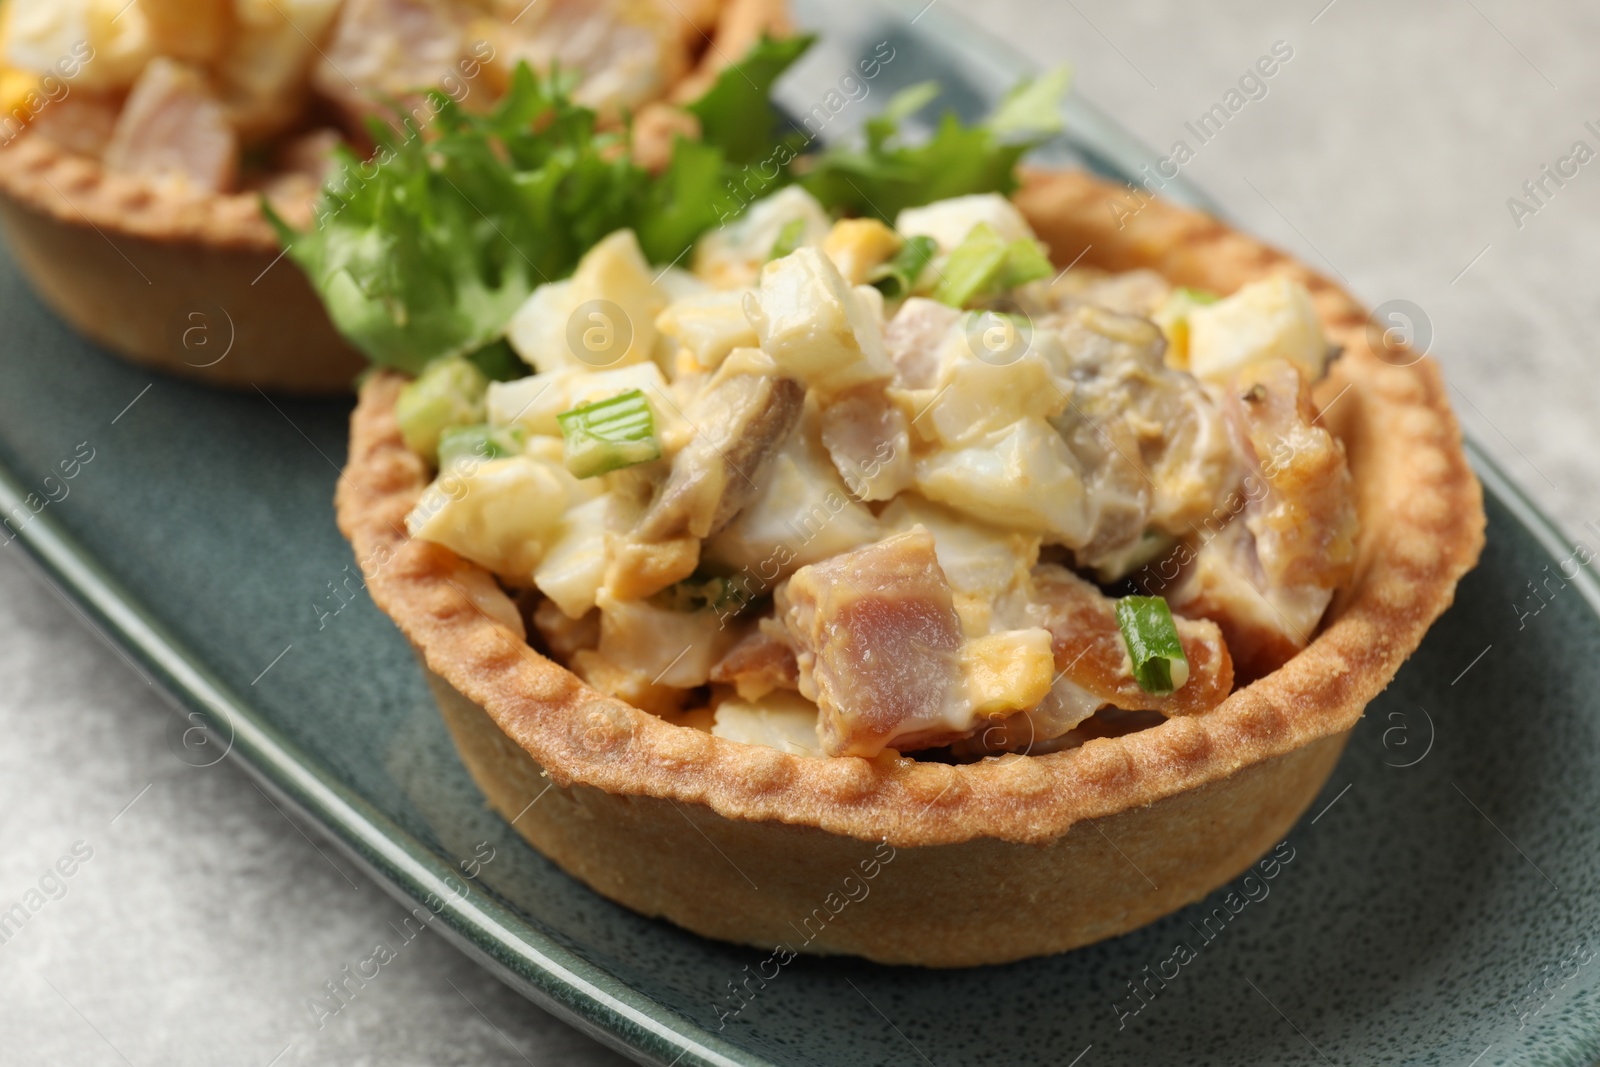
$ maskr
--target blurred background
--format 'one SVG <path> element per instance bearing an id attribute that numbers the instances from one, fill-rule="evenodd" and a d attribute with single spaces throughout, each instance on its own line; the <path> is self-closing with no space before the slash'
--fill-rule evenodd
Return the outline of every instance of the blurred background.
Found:
<path id="1" fill-rule="evenodd" d="M 1600 326 L 1600 159 L 1533 201 L 1522 188 L 1583 140 L 1600 149 L 1600 6 L 1572 1 L 1446 0 L 1397 6 L 1373 0 L 1255 0 L 1211 7 L 1167 0 L 936 0 L 1041 65 L 1072 63 L 1076 89 L 1162 153 L 1184 130 L 1280 40 L 1293 56 L 1184 170 L 1238 223 L 1346 283 L 1367 305 L 1409 301 L 1416 339 L 1443 362 L 1465 427 L 1571 537 L 1595 542 L 1585 523 L 1600 523 L 1600 441 L 1594 349 Z M 14 945 L 0 946 L 0 1063 L 120 1063 L 120 1049 L 168 1048 L 173 1063 L 312 1064 L 337 1063 L 606 1064 L 624 1061 L 533 1007 L 430 933 L 327 1027 L 318 1029 L 304 999 L 345 964 L 363 958 L 400 908 L 233 769 L 184 767 L 167 748 L 169 708 L 11 552 L 0 554 L 0 838 L 0 890 L 19 892 L 74 839 L 94 837 L 94 857 Z M 70 1002 L 35 977 L 40 972 L 72 975 Z"/>

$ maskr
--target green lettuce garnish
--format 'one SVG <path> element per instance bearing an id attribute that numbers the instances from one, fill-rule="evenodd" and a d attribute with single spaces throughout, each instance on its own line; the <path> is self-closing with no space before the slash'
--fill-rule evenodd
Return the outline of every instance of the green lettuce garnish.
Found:
<path id="1" fill-rule="evenodd" d="M 558 71 L 542 77 L 520 64 L 503 99 L 487 114 L 468 112 L 439 91 L 426 94 L 433 114 L 423 126 L 404 115 L 397 126 L 373 122 L 374 158 L 365 162 L 343 149 L 306 231 L 293 230 L 266 207 L 290 258 L 307 273 L 339 331 L 376 364 L 415 374 L 440 357 L 471 356 L 495 377 L 503 377 L 505 324 L 538 285 L 567 277 L 590 246 L 619 229 L 631 227 L 652 264 L 677 263 L 702 234 L 736 217 L 752 201 L 799 180 L 833 212 L 893 218 L 901 208 L 968 193 L 1012 190 L 1017 159 L 1056 130 L 1065 72 L 1049 75 L 1014 91 L 985 124 L 967 128 L 948 115 L 928 142 L 910 146 L 899 139 L 898 125 L 938 93 L 930 84 L 897 94 L 885 114 L 868 122 L 865 146 L 801 156 L 807 138 L 771 102 L 772 83 L 810 46 L 812 38 L 763 39 L 689 108 L 702 127 L 700 139 L 677 138 L 668 167 L 654 174 L 631 159 L 629 129 L 600 129 L 595 112 L 571 101 L 572 76 Z M 759 191 L 750 191 L 751 173 L 761 174 Z"/>
<path id="2" fill-rule="evenodd" d="M 985 122 L 966 127 L 952 114 L 944 114 L 931 138 L 917 144 L 905 144 L 899 136 L 899 124 L 933 100 L 938 90 L 932 82 L 911 86 L 893 97 L 882 114 L 865 122 L 865 143 L 860 147 L 826 149 L 805 172 L 800 182 L 825 205 L 848 214 L 876 217 L 891 223 L 902 209 L 962 195 L 993 192 L 1008 194 L 1017 188 L 1016 167 L 1022 156 L 1061 131 L 1060 104 L 1070 82 L 1070 71 L 1064 66 L 1014 88 Z"/>

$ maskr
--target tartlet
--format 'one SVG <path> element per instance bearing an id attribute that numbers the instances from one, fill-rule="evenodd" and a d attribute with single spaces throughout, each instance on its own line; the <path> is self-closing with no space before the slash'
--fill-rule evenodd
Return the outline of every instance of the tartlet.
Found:
<path id="1" fill-rule="evenodd" d="M 429 482 L 429 468 L 404 445 L 394 407 L 405 380 L 387 372 L 367 380 L 352 420 L 350 460 L 336 494 L 339 525 L 351 541 L 373 598 L 412 641 L 467 767 L 490 801 L 533 846 L 611 900 L 711 937 L 787 952 L 852 954 L 887 963 L 966 967 L 1059 952 L 1128 931 L 1210 893 L 1278 843 L 1321 788 L 1367 703 L 1383 689 L 1445 607 L 1481 549 L 1485 514 L 1435 362 L 1370 347 L 1366 313 L 1338 287 L 1270 248 L 1205 216 L 1156 199 L 1119 218 L 1106 207 L 1127 197 L 1125 189 L 1082 174 L 1031 172 L 1013 199 L 1057 262 L 1156 271 L 1175 284 L 1227 294 L 1271 274 L 1293 277 L 1309 291 L 1328 338 L 1344 352 L 1316 388 L 1324 422 L 1344 445 L 1360 520 L 1353 579 L 1338 592 L 1310 646 L 1205 712 L 1039 756 L 1010 754 L 959 765 L 899 756 L 810 758 L 713 736 L 608 698 L 529 645 L 522 614 L 490 573 L 441 546 L 407 537 L 405 521 Z"/>
<path id="2" fill-rule="evenodd" d="M 261 190 L 213 193 L 175 182 L 111 172 L 99 159 L 30 129 L 9 135 L 0 151 L 0 212 L 13 254 L 39 297 L 78 331 L 108 349 L 141 365 L 216 385 L 309 394 L 348 393 L 367 359 L 336 331 L 311 285 L 292 262 L 284 263 L 279 237 L 260 209 Z M 695 67 L 675 72 L 663 100 L 670 104 L 694 99 L 713 80 L 718 71 L 765 32 L 783 32 L 788 26 L 782 0 L 710 0 L 687 6 L 691 14 L 678 17 L 713 27 L 709 36 L 694 29 Z M 669 140 L 676 126 L 663 103 L 651 103 L 641 112 L 636 130 L 642 159 L 664 151 L 649 142 Z M 290 224 L 308 225 L 316 182 L 304 182 L 273 202 Z M 38 112 L 42 117 L 75 105 L 76 87 Z"/>

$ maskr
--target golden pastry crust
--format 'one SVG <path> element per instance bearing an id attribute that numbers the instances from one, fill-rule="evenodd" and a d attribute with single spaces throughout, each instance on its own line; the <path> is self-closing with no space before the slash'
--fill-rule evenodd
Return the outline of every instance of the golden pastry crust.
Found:
<path id="1" fill-rule="evenodd" d="M 14 254 L 41 298 L 81 334 L 142 365 L 223 386 L 311 394 L 347 393 L 366 364 L 365 358 L 336 332 L 310 284 L 293 264 L 277 262 L 282 249 L 255 193 L 210 194 L 108 172 L 100 161 L 27 134 L 0 150 L 0 210 Z M 763 31 L 786 32 L 788 25 L 782 0 L 718 0 L 716 27 L 698 67 L 673 86 L 671 100 L 691 99 L 710 84 L 730 56 L 742 55 Z M 654 113 L 639 126 L 640 159 L 665 161 L 668 144 L 679 126 Z M 198 352 L 183 341 L 194 314 L 202 315 L 208 333 L 235 340 L 228 356 L 212 363 L 214 348 Z M 292 225 L 309 224 L 309 206 L 287 214 Z"/>
<path id="2" fill-rule="evenodd" d="M 41 137 L 24 136 L 0 152 L 0 211 L 12 252 L 39 296 L 79 332 L 120 355 L 152 368 L 224 386 L 315 394 L 348 392 L 366 360 L 336 332 L 306 277 L 291 263 L 279 262 L 280 247 L 253 194 L 213 195 L 154 188 L 146 181 L 107 173 L 98 161 L 72 153 Z"/>
<path id="3" fill-rule="evenodd" d="M 1045 876 L 1074 883 L 1051 898 L 1062 906 L 1007 919 L 1003 907 L 899 917 L 863 906 L 847 935 L 806 947 L 936 966 L 993 962 L 1068 948 L 1130 929 L 1207 892 L 1238 871 L 1282 833 L 1312 799 L 1354 724 L 1453 598 L 1456 582 L 1475 562 L 1483 542 L 1482 492 L 1468 465 L 1437 363 L 1425 358 L 1405 367 L 1386 364 L 1367 345 L 1367 316 L 1348 294 L 1281 254 L 1197 212 L 1154 200 L 1118 229 L 1107 200 L 1128 195 L 1122 188 L 1079 173 L 1033 173 L 1015 199 L 1056 258 L 1117 270 L 1154 268 L 1176 283 L 1225 293 L 1279 270 L 1309 287 L 1331 340 L 1345 349 L 1317 390 L 1327 422 L 1348 450 L 1361 522 L 1355 577 L 1332 604 L 1319 635 L 1291 661 L 1204 713 L 1066 751 L 953 766 L 895 757 L 810 759 L 678 727 L 599 693 L 527 645 L 517 613 L 486 572 L 436 545 L 408 540 L 403 523 L 430 476 L 401 440 L 392 408 L 404 380 L 387 373 L 369 379 L 353 416 L 349 460 L 336 500 L 340 527 L 351 540 L 376 603 L 398 623 L 431 671 L 480 710 L 504 738 L 494 757 L 468 756 L 469 765 L 501 811 L 515 815 L 518 775 L 545 774 L 595 827 L 624 811 L 594 798 L 625 798 L 635 824 L 665 800 L 699 836 L 713 826 L 761 853 L 765 839 L 832 855 L 841 839 L 884 843 L 918 860 L 902 867 L 972 891 L 976 875 L 935 861 L 985 862 L 1028 883 L 1030 861 Z M 715 936 L 766 944 L 780 935 L 781 908 L 737 907 L 737 878 L 720 884 L 698 851 L 682 858 L 698 875 L 649 875 L 727 905 L 721 918 L 705 902 L 641 887 L 648 871 L 625 848 L 598 854 L 540 815 L 517 827 L 569 869 L 615 899 Z M 1168 877 L 1128 881 L 1080 853 L 1113 818 L 1136 840 L 1136 850 Z M 456 735 L 481 749 L 483 724 L 460 712 Z M 1079 881 L 1116 878 L 1118 896 L 1099 895 Z M 1206 851 L 1178 838 L 1205 827 Z M 923 933 L 914 945 L 905 932 L 908 921 Z M 937 907 L 935 880 L 921 887 Z M 1238 790 L 1257 798 L 1240 810 Z"/>

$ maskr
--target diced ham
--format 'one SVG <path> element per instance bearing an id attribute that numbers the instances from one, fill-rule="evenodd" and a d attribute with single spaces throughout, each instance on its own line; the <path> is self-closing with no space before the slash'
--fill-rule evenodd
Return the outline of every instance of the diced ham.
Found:
<path id="1" fill-rule="evenodd" d="M 311 224 L 315 200 L 324 182 L 332 171 L 335 163 L 333 152 L 343 139 L 338 130 L 320 129 L 290 139 L 275 153 L 274 170 L 254 187 L 270 200 L 274 209 L 292 226 L 303 228 Z"/>
<path id="2" fill-rule="evenodd" d="M 1097 587 L 1058 565 L 1044 564 L 1034 570 L 1035 597 L 1026 610 L 1031 621 L 1051 632 L 1056 667 L 1063 677 L 1105 704 L 1125 710 L 1154 710 L 1169 716 L 1201 713 L 1220 703 L 1231 691 L 1234 671 L 1230 651 L 1217 624 L 1205 619 L 1190 619 L 1175 615 L 1174 621 L 1189 668 L 1188 681 L 1169 695 L 1155 695 L 1142 689 L 1132 675 L 1125 642 L 1115 615 L 1115 602 Z"/>
<path id="3" fill-rule="evenodd" d="M 637 107 L 662 95 L 683 73 L 689 61 L 683 16 L 647 0 L 497 0 L 496 62 L 508 71 L 523 59 L 541 73 L 554 67 L 579 73 L 581 80 L 573 92 L 573 100 L 609 115 Z"/>
<path id="4" fill-rule="evenodd" d="M 710 678 L 712 682 L 735 685 L 740 698 L 755 702 L 775 690 L 799 690 L 799 666 L 793 649 L 783 635 L 782 625 L 772 618 L 763 618 L 734 644 L 711 669 Z"/>
<path id="5" fill-rule="evenodd" d="M 225 112 L 203 75 L 195 69 L 162 57 L 150 62 L 134 86 L 120 114 L 105 153 L 106 167 L 115 172 L 153 177 L 177 177 L 199 192 L 231 191 L 237 179 L 239 166 L 239 144 Z"/>
<path id="6" fill-rule="evenodd" d="M 934 388 L 940 364 L 939 352 L 962 316 L 959 310 L 929 299 L 912 297 L 906 300 L 885 327 L 883 338 L 885 349 L 897 372 L 895 385 L 908 389 Z"/>
<path id="7" fill-rule="evenodd" d="M 448 78 L 461 79 L 460 64 L 466 53 L 468 26 L 473 13 L 470 6 L 457 0 L 346 0 L 319 63 L 312 72 L 312 84 L 320 92 L 340 105 L 357 129 L 367 116 L 391 117 L 385 103 L 389 100 L 413 101 L 418 91 L 440 85 Z"/>
<path id="8" fill-rule="evenodd" d="M 1308 644 L 1333 594 L 1333 590 L 1310 585 L 1284 587 L 1268 582 L 1258 559 L 1256 541 L 1243 520 L 1235 520 L 1203 545 L 1169 600 L 1175 611 L 1216 621 L 1222 629 L 1242 680 L 1251 680 L 1271 672 Z"/>
<path id="9" fill-rule="evenodd" d="M 903 412 L 887 400 L 881 383 L 867 383 L 843 394 L 827 404 L 821 412 L 821 440 L 831 459 L 856 499 L 873 501 L 889 500 L 910 486 L 914 473 L 907 420 Z"/>
<path id="10" fill-rule="evenodd" d="M 1280 359 L 1246 367 L 1229 388 L 1226 411 L 1240 451 L 1249 460 L 1239 512 L 1223 529 L 1211 533 L 1170 599 L 1176 609 L 1216 620 L 1222 627 L 1244 678 L 1270 673 L 1307 644 L 1334 593 L 1353 573 L 1358 523 L 1343 444 L 1320 425 L 1301 371 Z"/>
<path id="11" fill-rule="evenodd" d="M 1246 367 L 1228 393 L 1227 413 L 1237 433 L 1248 443 L 1257 471 L 1271 489 L 1245 519 L 1256 540 L 1257 553 L 1268 581 L 1279 587 L 1311 585 L 1330 590 L 1348 581 L 1354 568 L 1357 519 L 1351 491 L 1351 478 L 1342 444 L 1326 427 L 1315 425 L 1318 418 L 1309 387 L 1299 369 L 1286 361 L 1277 360 Z"/>
<path id="12" fill-rule="evenodd" d="M 776 594 L 777 612 L 798 652 L 801 694 L 816 701 L 821 711 L 820 735 L 827 754 L 873 756 L 892 743 L 916 748 L 923 739 L 951 733 L 950 705 L 962 696 L 962 632 L 949 587 L 938 564 L 932 535 L 921 527 L 798 570 Z"/>

